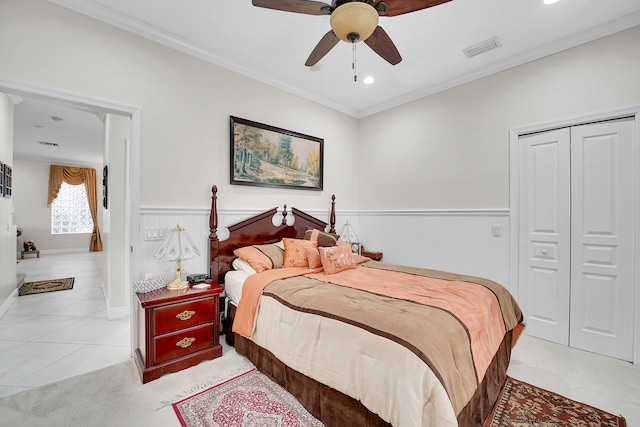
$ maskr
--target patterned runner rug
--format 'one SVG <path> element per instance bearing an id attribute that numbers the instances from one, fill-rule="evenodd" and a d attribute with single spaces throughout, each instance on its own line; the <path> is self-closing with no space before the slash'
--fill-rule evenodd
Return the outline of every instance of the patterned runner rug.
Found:
<path id="1" fill-rule="evenodd" d="M 607 427 L 626 427 L 625 419 L 603 411 L 585 404 L 577 402 L 549 391 L 537 387 L 509 377 L 493 410 L 482 427 L 526 427 L 530 426 L 543 427 L 570 427 L 574 426 Z"/>
<path id="2" fill-rule="evenodd" d="M 173 404 L 174 409 L 182 425 L 186 427 L 207 426 L 238 427 L 321 427 L 323 424 L 306 411 L 294 397 L 263 374 L 254 369 L 248 372 Z"/>
<path id="3" fill-rule="evenodd" d="M 19 290 L 19 296 L 36 294 L 56 291 L 72 289 L 73 288 L 75 277 L 71 277 L 69 278 L 57 279 L 32 282 L 28 282 L 22 285 Z"/>

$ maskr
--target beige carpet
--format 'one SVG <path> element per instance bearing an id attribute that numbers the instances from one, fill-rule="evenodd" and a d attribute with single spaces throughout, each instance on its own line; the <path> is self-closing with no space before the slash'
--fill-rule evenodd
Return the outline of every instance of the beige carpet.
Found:
<path id="1" fill-rule="evenodd" d="M 165 375 L 159 379 L 143 385 L 133 360 L 96 371 L 6 397 L 0 399 L 0 424 L 10 426 L 39 427 L 63 426 L 67 427 L 108 426 L 181 426 L 171 404 L 184 398 L 253 368 L 248 360 L 225 348 L 225 354 L 218 359 L 203 362 L 196 366 L 176 373 Z"/>

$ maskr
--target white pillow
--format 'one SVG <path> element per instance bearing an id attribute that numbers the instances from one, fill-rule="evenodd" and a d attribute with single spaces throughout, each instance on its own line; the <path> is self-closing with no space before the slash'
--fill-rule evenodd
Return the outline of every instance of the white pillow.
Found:
<path id="1" fill-rule="evenodd" d="M 232 266 L 234 270 L 241 271 L 242 271 L 249 275 L 256 274 L 256 270 L 253 269 L 249 263 L 239 258 L 237 258 L 232 262 Z"/>

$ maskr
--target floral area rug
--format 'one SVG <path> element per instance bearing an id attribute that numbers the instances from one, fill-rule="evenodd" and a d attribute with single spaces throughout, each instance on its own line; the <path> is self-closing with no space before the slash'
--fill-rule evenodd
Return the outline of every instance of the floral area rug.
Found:
<path id="1" fill-rule="evenodd" d="M 603 411 L 585 404 L 577 402 L 562 396 L 526 383 L 507 377 L 507 381 L 491 414 L 484 423 L 482 427 L 526 427 L 530 426 L 541 427 L 568 427 L 578 426 L 601 427 L 626 427 L 625 419 Z"/>
<path id="2" fill-rule="evenodd" d="M 186 427 L 319 427 L 324 425 L 306 411 L 294 397 L 263 374 L 254 369 L 250 371 L 173 404 L 174 409 L 182 425 Z"/>
<path id="3" fill-rule="evenodd" d="M 19 290 L 19 296 L 37 294 L 48 292 L 58 291 L 71 289 L 73 288 L 75 277 L 71 277 L 69 278 L 57 279 L 40 281 L 32 282 L 28 282 L 21 286 Z"/>

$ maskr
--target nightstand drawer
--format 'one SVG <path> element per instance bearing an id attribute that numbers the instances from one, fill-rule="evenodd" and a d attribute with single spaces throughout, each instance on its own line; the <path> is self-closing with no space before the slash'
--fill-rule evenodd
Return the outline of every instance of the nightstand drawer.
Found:
<path id="1" fill-rule="evenodd" d="M 186 330 L 182 330 L 165 336 L 155 338 L 155 346 L 156 352 L 154 359 L 154 363 L 160 363 L 186 355 L 203 349 L 210 348 L 213 344 L 213 323 L 204 325 Z"/>
<path id="2" fill-rule="evenodd" d="M 214 316 L 214 309 L 213 298 L 204 300 L 172 305 L 172 306 L 155 309 L 153 313 L 155 326 L 154 335 L 159 335 L 207 323 L 211 323 Z"/>

